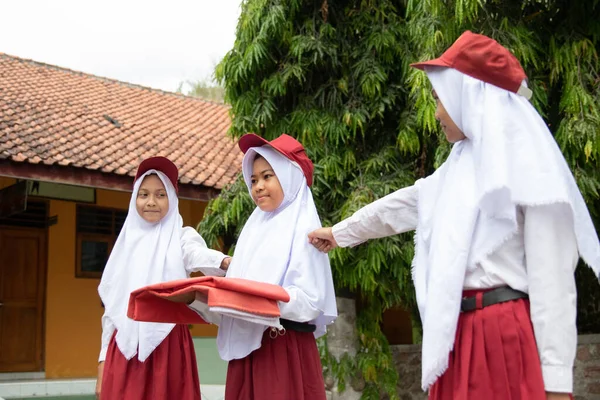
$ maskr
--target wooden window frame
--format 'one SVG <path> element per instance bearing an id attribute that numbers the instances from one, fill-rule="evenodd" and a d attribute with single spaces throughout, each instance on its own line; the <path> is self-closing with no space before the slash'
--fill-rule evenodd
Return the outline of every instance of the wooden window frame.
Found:
<path id="1" fill-rule="evenodd" d="M 94 208 L 112 212 L 111 227 L 111 234 L 80 232 L 78 230 L 78 211 L 76 207 L 76 222 L 75 226 L 76 234 L 76 260 L 75 277 L 80 278 L 101 279 L 103 271 L 82 271 L 82 241 L 89 241 L 104 242 L 108 244 L 108 256 L 109 258 L 117 238 L 116 229 L 116 213 L 119 212 L 127 213 L 127 210 L 109 207 L 105 207 L 87 204 L 78 204 L 77 207 Z"/>
<path id="2" fill-rule="evenodd" d="M 93 234 L 87 233 L 77 233 L 76 256 L 76 278 L 89 278 L 100 279 L 102 275 L 102 272 L 86 271 L 82 270 L 82 243 L 85 241 L 103 242 L 108 244 L 108 255 L 109 257 L 114 245 L 114 240 L 112 235 Z"/>

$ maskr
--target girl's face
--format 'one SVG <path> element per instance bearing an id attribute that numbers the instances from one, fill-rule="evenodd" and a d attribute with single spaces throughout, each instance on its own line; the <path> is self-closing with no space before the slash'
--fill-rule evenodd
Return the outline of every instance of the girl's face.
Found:
<path id="1" fill-rule="evenodd" d="M 435 114 L 435 118 L 439 121 L 443 131 L 449 143 L 455 143 L 464 139 L 465 139 L 465 135 L 455 123 L 449 115 L 445 108 L 438 97 L 435 91 L 433 91 L 433 96 L 437 103 L 437 106 Z"/>
<path id="2" fill-rule="evenodd" d="M 139 189 L 136 200 L 136 208 L 139 215 L 146 221 L 152 223 L 156 223 L 166 216 L 169 209 L 169 202 L 165 186 L 157 175 L 152 174 L 145 177 Z"/>
<path id="3" fill-rule="evenodd" d="M 254 159 L 253 168 L 253 172 L 251 178 L 252 185 L 251 190 L 253 200 L 260 209 L 265 212 L 271 212 L 277 209 L 283 201 L 284 197 L 283 189 L 270 164 L 262 157 L 258 157 Z"/>

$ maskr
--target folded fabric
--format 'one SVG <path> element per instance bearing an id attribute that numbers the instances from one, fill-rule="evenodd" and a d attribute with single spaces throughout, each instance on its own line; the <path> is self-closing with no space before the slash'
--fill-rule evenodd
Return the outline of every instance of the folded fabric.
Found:
<path id="1" fill-rule="evenodd" d="M 184 293 L 195 292 L 196 298 L 201 297 L 206 298 L 209 309 L 231 310 L 235 314 L 235 312 L 269 318 L 278 318 L 280 313 L 277 301 L 289 302 L 289 295 L 282 287 L 275 285 L 238 278 L 204 276 L 202 277 L 178 280 L 151 285 L 138 289 L 131 293 L 128 306 L 128 317 L 137 321 L 188 324 L 198 324 L 207 323 L 200 315 L 186 304 L 173 302 L 167 299 Z"/>
<path id="2" fill-rule="evenodd" d="M 210 307 L 205 303 L 200 300 L 195 300 L 188 306 L 198 313 L 205 321 L 217 325 L 221 325 L 221 316 L 228 316 L 256 324 L 275 328 L 279 329 L 283 328 L 278 317 L 267 317 L 223 307 Z"/>

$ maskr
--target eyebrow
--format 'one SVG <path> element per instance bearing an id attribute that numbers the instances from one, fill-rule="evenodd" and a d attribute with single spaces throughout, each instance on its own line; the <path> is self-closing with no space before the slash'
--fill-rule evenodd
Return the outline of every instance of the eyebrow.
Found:
<path id="1" fill-rule="evenodd" d="M 265 173 L 266 172 L 272 172 L 274 175 L 274 171 L 273 170 L 269 168 L 270 169 L 266 169 L 260 172 L 258 175 L 261 175 Z M 252 174 L 251 177 L 255 177 L 256 175 L 257 174 Z"/>
<path id="2" fill-rule="evenodd" d="M 151 190 L 146 188 L 141 188 L 140 187 L 139 192 L 151 192 Z M 164 188 L 158 188 L 160 189 L 155 189 L 154 192 L 158 192 L 162 191 L 166 192 L 166 189 Z"/>

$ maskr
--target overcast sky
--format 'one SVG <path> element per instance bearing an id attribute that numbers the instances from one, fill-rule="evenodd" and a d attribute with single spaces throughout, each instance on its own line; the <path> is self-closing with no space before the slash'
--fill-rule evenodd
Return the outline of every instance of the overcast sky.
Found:
<path id="1" fill-rule="evenodd" d="M 60 0 L 0 0 L 0 52 L 101 76 L 169 91 L 175 91 L 179 83 L 188 80 L 200 80 L 211 76 L 215 66 L 232 47 L 235 39 L 235 30 L 240 13 L 241 0 Z"/>

